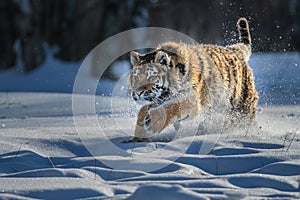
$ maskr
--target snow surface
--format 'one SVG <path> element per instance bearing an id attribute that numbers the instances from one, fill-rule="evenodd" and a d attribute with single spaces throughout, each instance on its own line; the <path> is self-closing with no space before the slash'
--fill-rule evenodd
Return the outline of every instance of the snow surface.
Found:
<path id="1" fill-rule="evenodd" d="M 97 97 L 99 101 L 104 103 L 98 107 L 99 111 L 97 115 L 100 124 L 105 130 L 107 136 L 103 137 L 96 132 L 95 145 L 102 140 L 113 143 L 118 147 L 128 152 L 138 151 L 145 159 L 138 159 L 134 156 L 124 156 L 110 152 L 96 157 L 92 156 L 87 150 L 80 139 L 75 126 L 72 114 L 71 94 L 41 93 L 0 93 L 0 198 L 16 199 L 20 198 L 65 199 L 84 198 L 111 199 L 244 199 L 266 198 L 299 199 L 300 189 L 300 119 L 300 106 L 265 106 L 259 108 L 258 117 L 259 132 L 251 132 L 243 131 L 228 133 L 181 137 L 177 139 L 174 147 L 166 150 L 167 155 L 150 158 L 147 153 L 155 154 L 168 143 L 162 142 L 131 144 L 120 144 L 121 139 L 128 138 L 132 133 L 133 129 L 125 135 L 121 132 L 116 131 L 114 125 L 116 119 L 106 112 L 107 107 L 106 103 L 112 100 L 108 97 Z M 206 142 L 214 144 L 210 152 L 204 154 L 200 152 L 201 146 Z M 154 165 L 163 167 L 154 171 L 148 172 L 143 169 Z M 89 121 L 89 116 L 83 114 L 79 116 L 83 122 Z M 185 152 L 178 155 L 178 149 L 185 148 L 186 144 L 190 144 Z M 127 115 L 119 115 L 125 121 L 129 119 Z M 107 165 L 113 163 L 119 164 L 113 168 Z M 84 127 L 88 130 L 94 127 Z M 102 119 L 107 120 L 101 124 Z"/>
<path id="2" fill-rule="evenodd" d="M 159 135 L 154 143 L 122 144 L 120 140 L 132 137 L 138 107 L 125 97 L 94 95 L 96 113 L 88 113 L 86 107 L 91 96 L 71 93 L 79 63 L 63 63 L 50 56 L 42 67 L 29 74 L 23 74 L 20 67 L 0 74 L 0 127 L 0 199 L 152 199 L 300 199 L 300 58 L 299 53 L 264 53 L 254 55 L 249 59 L 255 75 L 257 87 L 260 94 L 260 105 L 257 113 L 258 129 L 245 130 L 241 129 L 230 132 L 213 131 L 195 137 L 193 131 L 184 131 L 173 141 L 168 141 L 169 134 L 165 139 Z M 115 84 L 106 80 L 101 80 L 96 94 L 111 93 Z M 72 100 L 75 96 L 81 101 L 77 115 L 73 117 Z M 81 80 L 87 85 L 95 81 L 90 78 L 89 69 L 86 69 L 86 80 Z M 126 62 L 115 64 L 125 69 L 120 76 L 128 69 Z M 106 144 L 114 145 L 115 149 L 108 149 Z M 117 86 L 121 91 L 122 81 L 118 81 Z M 170 127 L 167 132 L 175 133 L 174 128 Z M 89 125 L 95 119 L 95 125 Z"/>

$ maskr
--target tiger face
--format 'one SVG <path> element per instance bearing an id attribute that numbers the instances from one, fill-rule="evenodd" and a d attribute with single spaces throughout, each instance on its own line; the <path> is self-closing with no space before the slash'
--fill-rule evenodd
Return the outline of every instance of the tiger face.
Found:
<path id="1" fill-rule="evenodd" d="M 167 54 L 163 52 L 157 52 L 153 53 L 153 58 L 149 57 L 145 58 L 140 54 L 136 52 L 131 52 L 131 56 L 130 60 L 133 67 L 128 79 L 128 84 L 131 90 L 132 98 L 136 101 L 144 100 L 149 101 L 153 103 L 161 103 L 170 96 L 168 77 L 170 65 L 170 60 Z"/>

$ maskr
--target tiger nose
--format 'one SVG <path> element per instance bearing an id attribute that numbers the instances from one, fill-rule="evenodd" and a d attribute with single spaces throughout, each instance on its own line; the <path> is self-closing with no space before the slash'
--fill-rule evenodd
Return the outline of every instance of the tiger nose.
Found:
<path id="1" fill-rule="evenodd" d="M 135 91 L 138 96 L 139 96 L 145 91 L 141 89 Z"/>

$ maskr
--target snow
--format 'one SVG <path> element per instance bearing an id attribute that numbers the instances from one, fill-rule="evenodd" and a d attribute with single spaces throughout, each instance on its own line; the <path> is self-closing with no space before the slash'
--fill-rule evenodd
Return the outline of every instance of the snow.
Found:
<path id="1" fill-rule="evenodd" d="M 120 82 L 110 84 L 111 89 L 106 90 L 113 96 L 72 94 L 72 86 L 80 63 L 63 63 L 49 56 L 43 67 L 29 74 L 23 74 L 19 68 L 0 73 L 0 126 L 0 199 L 7 199 L 131 199 L 300 199 L 300 194 L 300 78 L 300 57 L 298 53 L 263 53 L 255 55 L 249 60 L 254 72 L 261 101 L 257 113 L 258 129 L 243 130 L 243 129 L 221 133 L 215 130 L 201 135 L 194 136 L 193 126 L 181 125 L 182 131 L 177 132 L 170 126 L 163 135 L 158 135 L 153 143 L 124 144 L 119 141 L 132 137 L 137 111 L 140 106 L 123 96 L 126 94 L 125 77 L 126 70 L 119 74 Z M 72 101 L 76 96 L 82 104 L 75 116 L 73 116 Z M 96 113 L 89 113 L 87 108 L 90 98 L 94 98 Z M 87 83 L 94 82 L 90 76 L 87 68 L 86 75 Z M 123 91 L 124 95 L 116 96 L 116 91 Z M 117 64 L 125 69 L 126 62 Z M 175 139 L 170 142 L 170 138 L 175 134 Z M 104 80 L 99 86 L 108 83 Z"/>
<path id="2" fill-rule="evenodd" d="M 255 54 L 250 58 L 249 65 L 253 68 L 253 72 L 255 77 L 256 86 L 260 96 L 260 104 L 300 104 L 300 78 L 299 74 L 300 72 L 300 54 L 296 52 L 286 52 L 282 53 L 276 52 L 278 53 L 261 53 Z"/>
<path id="3" fill-rule="evenodd" d="M 82 62 L 64 62 L 56 59 L 54 56 L 57 50 L 55 47 L 50 47 L 45 45 L 46 54 L 48 55 L 45 62 L 42 66 L 31 72 L 27 73 L 23 72 L 22 65 L 21 61 L 19 60 L 15 68 L 6 71 L 0 72 L 0 91 L 7 92 L 38 92 L 71 93 L 73 92 L 73 87 L 76 76 Z M 82 74 L 83 80 L 81 80 L 83 84 L 82 87 L 84 88 L 88 88 L 96 82 L 97 82 L 98 86 L 96 93 L 99 94 L 110 95 L 116 83 L 110 80 L 102 78 L 99 81 L 97 77 L 91 77 L 91 65 L 90 60 L 87 60 L 88 66 L 82 68 Z M 110 65 L 108 69 L 117 77 L 123 76 L 129 69 L 129 61 L 116 61 Z M 86 93 L 86 91 L 82 91 L 81 93 Z"/>

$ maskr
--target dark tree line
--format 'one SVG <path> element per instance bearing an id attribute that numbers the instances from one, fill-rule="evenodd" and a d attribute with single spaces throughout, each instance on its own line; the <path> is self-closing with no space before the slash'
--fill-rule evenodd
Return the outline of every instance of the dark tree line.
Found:
<path id="1" fill-rule="evenodd" d="M 100 42 L 106 38 L 121 31 L 138 26 L 133 19 L 143 15 L 139 11 L 142 5 L 140 1 L 136 0 L 123 1 L 115 0 L 25 0 L 19 1 L 9 0 L 1 0 L 0 3 L 0 60 L 0 69 L 6 69 L 15 65 L 17 56 L 13 45 L 19 40 L 20 50 L 22 57 L 22 61 L 25 71 L 30 71 L 40 65 L 45 60 L 45 54 L 42 43 L 46 42 L 51 45 L 55 45 L 59 47 L 56 57 L 65 61 L 77 61 L 81 59 Z"/>
<path id="2" fill-rule="evenodd" d="M 0 0 L 0 70 L 8 69 L 17 63 L 17 53 L 21 55 L 21 60 L 25 71 L 30 71 L 41 65 L 45 59 L 44 43 L 60 47 L 55 57 L 65 61 L 79 61 L 98 44 L 110 36 L 128 29 L 143 26 L 152 26 L 170 28 L 185 33 L 200 42 L 223 44 L 230 43 L 230 39 L 234 37 L 236 19 L 241 16 L 247 16 L 253 29 L 254 51 L 269 51 L 300 50 L 300 4 L 298 0 L 283 1 L 279 0 L 230 0 L 226 1 L 218 0 L 207 0 L 203 1 L 191 0 L 113 0 Z"/>
<path id="3" fill-rule="evenodd" d="M 288 0 L 284 1 L 278 0 L 219 0 L 201 1 L 201 4 L 197 1 L 179 1 L 165 0 L 163 3 L 149 7 L 149 15 L 150 24 L 154 24 L 157 26 L 161 26 L 177 30 L 187 34 L 200 42 L 208 43 L 229 44 L 234 37 L 233 33 L 237 33 L 235 24 L 237 19 L 241 16 L 246 17 L 250 22 L 254 51 L 283 51 L 300 50 L 300 29 L 300 0 Z"/>

